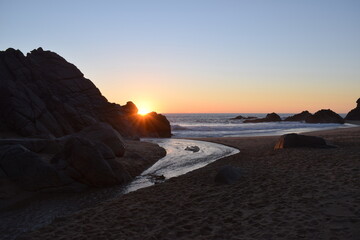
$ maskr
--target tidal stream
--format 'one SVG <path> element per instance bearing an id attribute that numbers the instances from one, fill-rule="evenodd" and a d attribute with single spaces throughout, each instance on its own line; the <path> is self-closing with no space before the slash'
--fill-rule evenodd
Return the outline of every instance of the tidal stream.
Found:
<path id="1" fill-rule="evenodd" d="M 178 176 L 202 167 L 221 158 L 235 154 L 240 151 L 237 149 L 219 144 L 201 141 L 182 139 L 144 139 L 146 141 L 158 144 L 166 150 L 167 154 L 166 156 L 158 161 L 152 166 L 146 170 L 125 188 L 124 193 L 127 193 L 141 188 L 150 186 L 157 182 L 156 178 L 160 178 L 163 176 L 165 180 L 174 177 Z M 195 147 L 192 151 L 192 147 Z"/>
<path id="2" fill-rule="evenodd" d="M 50 223 L 56 218 L 62 217 L 88 207 L 94 206 L 98 203 L 115 198 L 128 193 L 183 174 L 202 167 L 221 158 L 235 154 L 239 152 L 237 149 L 222 145 L 208 142 L 180 139 L 142 139 L 146 141 L 157 143 L 167 151 L 167 155 L 161 159 L 126 186 L 118 187 L 120 186 L 102 189 L 96 189 L 82 193 L 74 194 L 58 194 L 54 195 L 48 194 L 44 194 L 43 198 L 38 198 L 27 204 L 23 204 L 10 210 L 0 212 L 0 238 L 11 240 L 26 232 L 34 230 Z"/>

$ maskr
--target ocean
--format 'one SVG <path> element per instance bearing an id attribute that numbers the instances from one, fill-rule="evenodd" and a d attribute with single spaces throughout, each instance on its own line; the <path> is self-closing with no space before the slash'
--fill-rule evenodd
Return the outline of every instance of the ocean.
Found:
<path id="1" fill-rule="evenodd" d="M 263 118 L 267 114 L 249 114 L 245 113 L 233 114 L 218 114 L 203 113 L 199 114 L 164 114 L 170 122 L 173 135 L 173 138 L 201 137 L 229 137 L 252 136 L 260 136 L 281 135 L 289 133 L 299 133 L 311 131 L 330 129 L 351 127 L 351 124 L 311 124 L 303 122 L 279 122 L 257 123 L 243 123 L 243 120 L 233 120 L 232 118 L 240 115 L 246 117 L 252 116 L 253 117 Z M 278 114 L 283 119 L 294 114 Z M 344 113 L 340 116 L 344 117 Z"/>

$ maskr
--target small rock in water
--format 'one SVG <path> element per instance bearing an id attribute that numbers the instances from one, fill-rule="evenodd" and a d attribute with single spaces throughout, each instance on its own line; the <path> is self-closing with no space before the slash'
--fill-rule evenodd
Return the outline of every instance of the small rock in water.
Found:
<path id="1" fill-rule="evenodd" d="M 200 149 L 198 146 L 188 146 L 184 149 L 187 151 L 197 152 L 201 150 Z"/>
<path id="2" fill-rule="evenodd" d="M 215 177 L 215 182 L 219 184 L 231 184 L 237 181 L 241 176 L 242 175 L 240 170 L 239 168 L 228 165 L 226 166 L 224 166 L 220 169 Z"/>
<path id="3" fill-rule="evenodd" d="M 166 179 L 164 175 L 148 174 L 150 175 L 148 175 L 152 182 L 156 183 L 155 184 L 165 181 L 165 179 Z"/>

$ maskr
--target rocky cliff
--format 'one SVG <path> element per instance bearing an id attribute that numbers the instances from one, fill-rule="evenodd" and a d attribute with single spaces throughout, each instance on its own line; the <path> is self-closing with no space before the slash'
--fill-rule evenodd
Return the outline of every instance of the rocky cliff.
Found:
<path id="1" fill-rule="evenodd" d="M 130 102 L 123 106 L 108 101 L 90 80 L 85 78 L 78 68 L 53 52 L 43 50 L 40 48 L 29 53 L 25 56 L 19 50 L 9 49 L 0 52 L 0 208 L 12 203 L 13 199 L 23 194 L 43 192 L 72 192 L 83 191 L 93 187 L 103 187 L 126 183 L 166 154 L 165 150 L 154 144 L 135 141 L 138 137 L 171 137 L 170 122 L 161 114 L 153 113 L 143 116 L 137 114 L 138 110 L 135 104 Z"/>
<path id="2" fill-rule="evenodd" d="M 10 48 L 5 51 L 0 51 L 0 132 L 30 137 L 59 137 L 77 132 L 84 128 L 100 122 L 107 122 L 123 136 L 128 137 L 140 136 L 167 137 L 171 136 L 170 124 L 164 116 L 154 113 L 148 118 L 142 118 L 138 115 L 136 106 L 132 103 L 122 106 L 108 102 L 95 85 L 89 79 L 85 78 L 82 72 L 75 66 L 54 52 L 45 51 L 41 48 L 32 51 L 25 56 L 21 51 Z"/>

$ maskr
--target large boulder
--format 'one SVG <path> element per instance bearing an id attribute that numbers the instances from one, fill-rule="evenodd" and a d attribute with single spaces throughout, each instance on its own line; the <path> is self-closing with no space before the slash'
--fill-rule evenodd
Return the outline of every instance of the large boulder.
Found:
<path id="1" fill-rule="evenodd" d="M 77 135 L 84 138 L 89 139 L 93 142 L 100 142 L 108 146 L 114 153 L 117 157 L 121 157 L 124 155 L 125 151 L 125 147 L 121 135 L 107 123 L 99 123 L 94 125 L 93 125 L 83 129 L 83 130 L 77 133 Z"/>
<path id="2" fill-rule="evenodd" d="M 242 173 L 240 169 L 239 168 L 228 165 L 220 168 L 215 177 L 215 182 L 219 184 L 232 184 L 236 182 L 242 175 Z"/>
<path id="3" fill-rule="evenodd" d="M 298 114 L 296 114 L 292 116 L 290 116 L 284 119 L 284 121 L 296 121 L 301 122 L 306 120 L 307 118 L 312 116 L 312 114 L 311 113 L 307 111 L 304 111 Z"/>
<path id="4" fill-rule="evenodd" d="M 56 165 L 57 169 L 64 172 L 72 178 L 77 181 L 92 187 L 101 187 L 114 185 L 124 183 L 125 181 L 130 179 L 129 175 L 122 167 L 120 163 L 115 162 L 115 159 L 111 157 L 110 153 L 112 150 L 104 144 L 98 143 L 94 143 L 87 139 L 80 137 L 71 137 L 66 143 L 63 151 L 57 155 L 52 159 L 52 163 Z"/>
<path id="5" fill-rule="evenodd" d="M 61 140 L 57 139 L 47 139 L 27 138 L 21 138 L 19 139 L 0 139 L 0 146 L 9 145 L 21 145 L 31 151 L 37 153 L 51 153 L 55 154 L 61 151 L 62 147 Z"/>
<path id="6" fill-rule="evenodd" d="M 287 134 L 280 137 L 277 142 L 274 148 L 275 150 L 279 149 L 288 148 L 300 148 L 304 147 L 311 148 L 331 148 L 331 146 L 327 145 L 326 141 L 322 138 L 314 136 L 298 135 L 300 134 L 291 133 L 293 134 Z"/>
<path id="7" fill-rule="evenodd" d="M 58 173 L 54 167 L 47 163 L 41 160 L 39 156 L 20 145 L 4 145 L 0 147 L 0 168 L 2 171 L 0 178 L 4 178 L 8 179 L 13 182 L 21 188 L 25 190 L 35 191 L 52 188 L 56 188 L 70 183 L 64 178 L 60 175 Z"/>
<path id="8" fill-rule="evenodd" d="M 152 112 L 145 115 L 146 116 L 137 115 L 132 118 L 132 121 L 139 133 L 139 135 L 149 137 L 171 137 L 171 127 L 169 122 L 165 116 L 161 114 L 157 114 L 156 112 Z"/>
<path id="9" fill-rule="evenodd" d="M 274 113 L 269 113 L 271 114 L 267 114 L 265 118 L 257 119 L 253 119 L 245 120 L 244 123 L 253 123 L 270 122 L 277 122 L 281 121 L 281 117 L 278 114 Z"/>
<path id="10" fill-rule="evenodd" d="M 342 124 L 344 123 L 344 119 L 341 116 L 329 109 L 327 110 L 324 109 L 317 112 L 313 115 L 306 118 L 305 122 L 308 123 L 337 123 Z"/>
<path id="11" fill-rule="evenodd" d="M 45 51 L 41 48 L 32 51 L 25 56 L 18 50 L 10 48 L 5 51 L 0 51 L 0 112 L 1 132 L 10 132 L 21 136 L 47 138 L 59 137 L 72 134 L 99 122 L 107 122 L 123 136 L 128 137 L 133 137 L 144 132 L 142 128 L 132 123 L 133 115 L 138 112 L 135 104 L 129 102 L 123 107 L 117 104 L 109 103 L 99 90 L 90 80 L 85 78 L 79 69 L 54 52 Z M 170 136 L 171 131 L 169 126 L 165 135 L 163 125 L 158 127 L 147 128 L 150 135 L 163 135 Z"/>
<path id="12" fill-rule="evenodd" d="M 357 103 L 357 104 L 356 108 L 353 109 L 346 115 L 345 120 L 358 121 L 360 120 L 360 98 L 359 98 L 356 103 Z"/>

